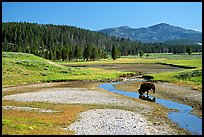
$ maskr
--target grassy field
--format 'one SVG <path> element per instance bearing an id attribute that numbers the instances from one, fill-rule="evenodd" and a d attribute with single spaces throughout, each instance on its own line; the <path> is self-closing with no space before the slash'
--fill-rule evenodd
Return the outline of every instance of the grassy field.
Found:
<path id="1" fill-rule="evenodd" d="M 56 62 L 65 65 L 83 65 L 102 64 L 113 64 L 122 63 L 120 64 L 127 63 L 153 63 L 166 65 L 170 65 L 185 68 L 189 68 L 182 71 L 176 72 L 165 72 L 154 74 L 147 74 L 154 77 L 153 80 L 156 80 L 168 82 L 173 82 L 179 84 L 189 85 L 193 87 L 195 86 L 199 88 L 200 89 L 202 89 L 202 53 L 193 53 L 193 54 L 189 56 L 188 54 L 181 54 L 161 53 L 158 53 L 154 54 L 149 54 L 148 59 L 145 55 L 140 58 L 139 56 L 124 56 L 116 60 L 109 59 L 97 61 L 82 62 L 84 61 L 78 62 Z"/>
<path id="2" fill-rule="evenodd" d="M 199 53 L 191 53 L 193 54 L 189 56 L 188 54 L 180 54 L 164 53 L 155 53 L 157 54 L 153 53 L 148 53 L 146 54 L 141 57 L 139 55 L 137 56 L 122 56 L 121 58 L 137 59 L 141 58 L 142 59 L 161 59 L 176 60 L 183 60 L 200 59 L 202 56 L 202 52 L 197 52 Z M 148 54 L 148 58 L 146 55 Z"/>
<path id="3" fill-rule="evenodd" d="M 160 54 L 149 54 L 149 57 L 145 60 L 153 60 L 155 64 L 156 63 L 163 64 L 181 67 L 185 68 L 189 68 L 187 69 L 182 71 L 176 72 L 166 72 L 154 74 L 151 74 L 149 75 L 154 77 L 153 80 L 160 81 L 173 82 L 178 84 L 187 85 L 201 89 L 202 89 L 202 53 L 193 53 L 192 55 L 184 54 L 166 54 L 162 53 Z M 143 58 L 144 59 L 145 59 L 145 55 Z"/>
<path id="4" fill-rule="evenodd" d="M 95 80 L 112 79 L 116 78 L 120 75 L 121 75 L 127 72 L 120 72 L 112 70 L 105 70 L 98 68 L 88 68 L 70 67 L 66 67 L 50 61 L 31 54 L 22 53 L 14 52 L 2 52 L 2 85 L 3 87 L 7 86 L 11 86 L 23 84 L 33 83 L 44 82 L 54 81 L 75 80 Z"/>
<path id="5" fill-rule="evenodd" d="M 122 57 L 116 60 L 109 59 L 96 61 L 92 61 L 84 62 L 86 61 L 70 62 L 58 62 L 60 61 L 52 62 L 50 61 L 31 54 L 22 53 L 14 52 L 2 52 L 2 77 L 3 75 L 2 83 L 3 87 L 8 86 L 31 83 L 44 82 L 54 81 L 77 80 L 97 80 L 114 79 L 121 75 L 125 73 L 131 73 L 129 72 L 122 72 L 114 70 L 108 70 L 99 68 L 81 67 L 77 67 L 79 65 L 105 64 L 128 63 L 150 63 L 169 64 L 175 66 L 188 67 L 192 69 L 186 69 L 182 71 L 176 72 L 166 72 L 154 74 L 147 74 L 154 77 L 153 81 L 154 80 L 158 80 L 162 81 L 173 82 L 181 84 L 185 84 L 196 85 L 202 88 L 202 53 L 197 53 L 190 56 L 186 54 L 177 55 L 171 54 L 149 54 L 148 58 L 144 55 L 141 59 L 137 56 L 130 56 Z M 72 65 L 76 67 L 67 67 L 66 67 L 63 65 Z"/>
<path id="6" fill-rule="evenodd" d="M 166 60 L 156 62 L 156 63 L 163 64 L 171 65 L 175 66 L 179 66 L 185 68 L 189 68 L 182 71 L 176 72 L 167 72 L 155 74 L 152 74 L 150 75 L 154 77 L 154 80 L 158 80 L 163 81 L 172 82 L 180 84 L 190 85 L 193 86 L 197 86 L 200 88 L 202 88 L 202 54 L 194 54 L 190 56 L 188 55 L 171 55 L 173 56 L 177 56 L 177 58 L 173 57 L 174 58 L 164 59 Z"/>

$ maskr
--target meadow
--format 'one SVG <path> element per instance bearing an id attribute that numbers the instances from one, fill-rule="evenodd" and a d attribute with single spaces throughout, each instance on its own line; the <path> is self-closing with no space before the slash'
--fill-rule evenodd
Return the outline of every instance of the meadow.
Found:
<path id="1" fill-rule="evenodd" d="M 184 70 L 177 72 L 165 72 L 156 74 L 152 74 L 149 76 L 153 76 L 155 81 L 156 80 L 170 82 L 172 82 L 180 84 L 195 86 L 198 86 L 201 90 L 202 86 L 202 54 L 195 53 L 191 55 L 190 56 L 186 54 L 176 55 L 171 54 L 169 55 L 164 55 L 163 58 L 166 58 L 162 61 L 155 62 L 157 63 L 166 65 L 179 66 L 177 67 L 188 68 Z"/>
<path id="2" fill-rule="evenodd" d="M 112 79 L 116 78 L 120 75 L 127 73 L 125 72 L 120 72 L 112 70 L 105 70 L 98 68 L 87 68 L 71 67 L 67 67 L 50 61 L 31 54 L 14 52 L 2 52 L 2 85 L 3 87 L 10 86 L 33 83 L 45 82 L 60 81 L 65 81 L 86 80 L 101 80 Z"/>
<path id="3" fill-rule="evenodd" d="M 100 80 L 115 79 L 120 76 L 124 74 L 131 73 L 136 73 L 131 71 L 123 72 L 115 70 L 92 67 L 79 67 L 77 66 L 89 65 L 93 65 L 100 64 L 98 65 L 119 64 L 141 64 L 150 63 L 157 64 L 170 65 L 184 68 L 188 68 L 181 71 L 171 72 L 164 72 L 152 74 L 144 74 L 149 76 L 153 76 L 153 80 L 157 80 L 161 81 L 172 82 L 180 84 L 196 85 L 202 89 L 202 53 L 193 53 L 192 55 L 182 54 L 178 55 L 161 53 L 153 54 L 149 54 L 148 58 L 144 55 L 141 59 L 139 56 L 127 56 L 116 59 L 118 60 L 113 60 L 110 58 L 102 60 L 94 61 L 73 61 L 69 62 L 65 61 L 57 61 L 53 62 L 28 53 L 10 52 L 2 52 L 2 87 L 24 84 L 44 82 L 59 81 L 64 81 L 87 80 Z"/>
<path id="4" fill-rule="evenodd" d="M 75 66 L 92 65 L 100 64 L 102 65 L 107 64 L 105 65 L 112 64 L 143 64 L 147 64 L 151 63 L 155 64 L 170 65 L 170 66 L 183 68 L 185 69 L 181 71 L 171 72 L 164 72 L 152 74 L 143 74 L 146 76 L 152 76 L 153 78 L 152 80 L 158 81 L 171 82 L 190 86 L 195 87 L 195 86 L 200 89 L 202 89 L 202 53 L 193 53 L 193 54 L 189 56 L 188 54 L 182 54 L 162 53 L 152 53 L 148 55 L 148 57 L 145 55 L 141 57 L 137 56 L 121 56 L 123 57 L 116 59 L 118 60 L 113 60 L 109 58 L 105 60 L 94 61 L 84 62 L 85 61 L 77 62 L 55 62 L 64 65 L 71 65 Z"/>

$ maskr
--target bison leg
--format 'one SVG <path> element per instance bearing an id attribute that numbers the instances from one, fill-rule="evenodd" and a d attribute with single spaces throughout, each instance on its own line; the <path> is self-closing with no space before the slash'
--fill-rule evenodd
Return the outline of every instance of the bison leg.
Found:
<path id="1" fill-rule="evenodd" d="M 153 87 L 153 93 L 155 93 L 155 87 Z"/>

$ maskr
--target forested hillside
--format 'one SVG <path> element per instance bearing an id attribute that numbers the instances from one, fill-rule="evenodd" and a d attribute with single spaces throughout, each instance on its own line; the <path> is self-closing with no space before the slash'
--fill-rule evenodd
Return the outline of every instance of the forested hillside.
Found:
<path id="1" fill-rule="evenodd" d="M 161 43 L 157 43 L 143 44 L 143 43 L 123 38 L 118 38 L 114 36 L 108 36 L 99 32 L 96 32 L 71 26 L 61 25 L 57 25 L 47 24 L 45 25 L 33 23 L 19 22 L 11 22 L 7 23 L 2 23 L 2 51 L 22 52 L 27 53 L 31 53 L 47 59 L 54 60 L 77 60 L 81 59 L 88 60 L 96 60 L 102 58 L 106 58 L 108 54 L 110 56 L 113 45 L 117 48 L 119 52 L 119 56 L 124 55 L 138 55 L 141 51 L 145 53 L 185 53 L 187 48 L 191 48 L 193 52 L 199 52 L 202 50 L 202 46 L 188 45 L 181 46 L 173 45 L 165 45 Z"/>

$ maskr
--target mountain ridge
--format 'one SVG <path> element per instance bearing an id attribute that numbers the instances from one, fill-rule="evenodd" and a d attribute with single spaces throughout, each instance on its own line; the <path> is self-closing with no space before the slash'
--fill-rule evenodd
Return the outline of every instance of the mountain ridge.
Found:
<path id="1" fill-rule="evenodd" d="M 202 44 L 202 32 L 189 29 L 186 29 L 178 26 L 174 26 L 166 23 L 158 23 L 160 24 L 153 25 L 148 27 L 132 28 L 126 25 L 125 25 L 118 27 L 111 28 L 107 28 L 100 30 L 96 31 L 99 32 L 101 32 L 109 35 L 113 35 L 115 36 L 128 38 L 132 40 L 140 41 L 145 43 L 154 42 L 164 42 L 172 40 L 177 40 L 181 39 L 186 40 L 184 39 L 190 40 L 193 42 L 197 42 L 197 43 L 201 42 Z"/>

